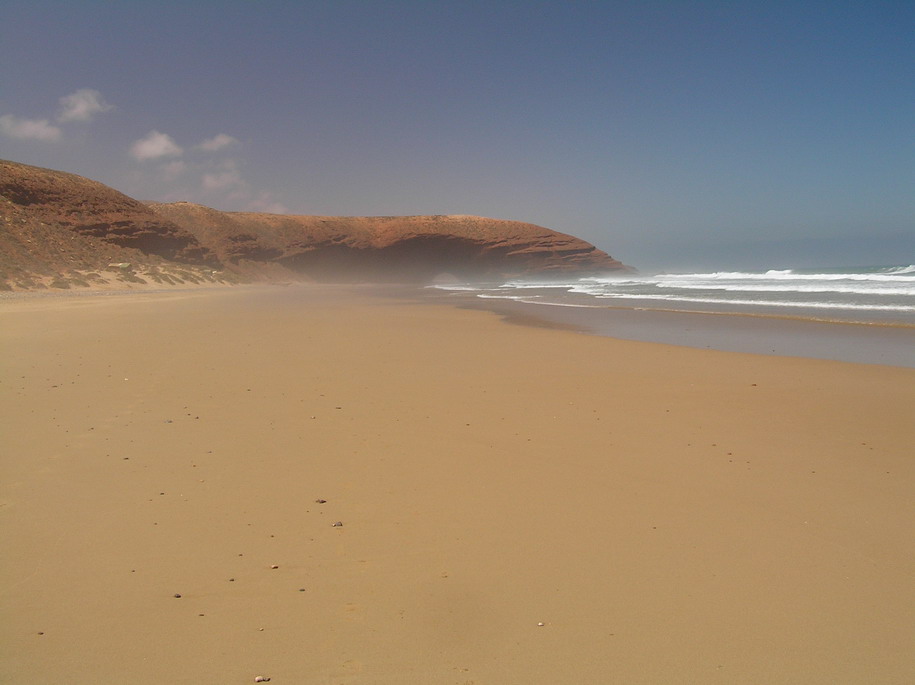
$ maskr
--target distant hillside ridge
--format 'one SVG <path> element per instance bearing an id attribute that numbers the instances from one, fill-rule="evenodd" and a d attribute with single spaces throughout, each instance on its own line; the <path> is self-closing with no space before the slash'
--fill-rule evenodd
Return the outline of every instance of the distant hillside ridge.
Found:
<path id="1" fill-rule="evenodd" d="M 25 290 L 43 287 L 103 287 L 113 279 L 125 287 L 207 281 L 219 282 L 295 280 L 319 282 L 427 282 L 444 273 L 466 280 L 502 280 L 515 277 L 624 272 L 632 270 L 582 239 L 528 223 L 463 215 L 351 217 L 301 216 L 222 211 L 186 202 L 165 204 L 140 202 L 103 184 L 74 174 L 0 160 L 0 289 Z"/>
<path id="2" fill-rule="evenodd" d="M 283 215 L 239 212 L 223 212 L 199 205 L 183 202 L 170 204 L 150 203 L 152 209 L 192 234 L 216 254 L 224 264 L 243 267 L 245 263 L 270 261 L 319 281 L 427 281 L 444 272 L 466 279 L 501 279 L 531 275 L 546 275 L 572 272 L 585 273 L 631 270 L 612 257 L 581 239 L 529 223 L 463 215 L 388 216 L 360 217 Z"/>

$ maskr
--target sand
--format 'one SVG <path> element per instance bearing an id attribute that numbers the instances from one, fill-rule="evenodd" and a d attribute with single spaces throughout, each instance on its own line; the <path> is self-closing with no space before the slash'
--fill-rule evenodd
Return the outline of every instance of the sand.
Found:
<path id="1" fill-rule="evenodd" d="M 491 313 L 371 297 L 365 290 L 296 287 L 0 301 L 2 485 L 0 491 L 2 537 L 0 683 L 250 683 L 260 674 L 277 683 L 909 683 L 915 681 L 915 518 L 913 514 L 915 373 L 913 369 L 691 349 L 507 324 Z"/>
<path id="2" fill-rule="evenodd" d="M 469 308 L 495 311 L 510 321 L 528 321 L 617 338 L 702 348 L 781 356 L 796 356 L 859 363 L 867 363 L 915 368 L 915 318 L 909 321 L 857 322 L 818 319 L 810 316 L 758 314 L 746 312 L 700 312 L 606 306 L 558 306 L 506 299 L 481 299 L 472 294 L 424 289 L 425 297 Z M 815 314 L 809 310 L 804 314 Z"/>

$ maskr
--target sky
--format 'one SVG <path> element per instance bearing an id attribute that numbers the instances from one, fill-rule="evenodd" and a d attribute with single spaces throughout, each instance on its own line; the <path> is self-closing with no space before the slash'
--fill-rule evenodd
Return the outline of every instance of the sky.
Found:
<path id="1" fill-rule="evenodd" d="M 531 1 L 301 0 L 96 1 L 0 0 L 0 158 L 86 175 L 141 200 L 198 202 L 222 210 L 324 215 L 471 214 L 530 222 L 583 238 L 640 270 L 751 269 L 915 263 L 915 1 L 727 0 Z"/>

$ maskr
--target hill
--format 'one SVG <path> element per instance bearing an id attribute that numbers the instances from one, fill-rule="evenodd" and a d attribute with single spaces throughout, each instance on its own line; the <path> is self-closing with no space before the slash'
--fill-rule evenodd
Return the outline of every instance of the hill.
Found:
<path id="1" fill-rule="evenodd" d="M 463 215 L 351 217 L 301 216 L 221 211 L 186 202 L 144 204 L 105 185 L 77 175 L 0 160 L 0 288 L 77 287 L 158 283 L 235 282 L 242 280 L 298 280 L 328 282 L 428 282 L 444 272 L 465 280 L 502 280 L 515 277 L 629 271 L 627 267 L 582 239 L 528 223 Z"/>

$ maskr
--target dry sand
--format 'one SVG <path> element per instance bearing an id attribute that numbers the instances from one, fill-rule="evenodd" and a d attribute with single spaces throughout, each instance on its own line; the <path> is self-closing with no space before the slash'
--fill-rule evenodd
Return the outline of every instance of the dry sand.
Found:
<path id="1" fill-rule="evenodd" d="M 297 287 L 0 301 L 2 485 L 0 500 L 3 542 L 0 683 L 137 683 L 250 684 L 258 674 L 282 683 L 915 683 L 914 370 L 690 349 L 506 324 L 488 313 L 378 299 L 357 291 Z"/>

